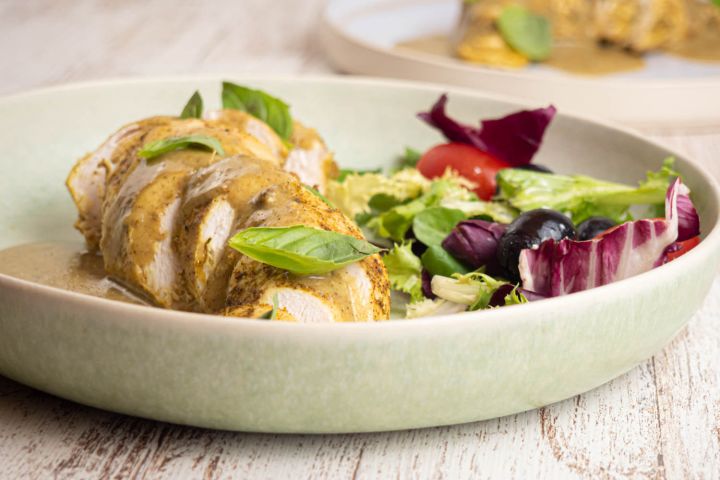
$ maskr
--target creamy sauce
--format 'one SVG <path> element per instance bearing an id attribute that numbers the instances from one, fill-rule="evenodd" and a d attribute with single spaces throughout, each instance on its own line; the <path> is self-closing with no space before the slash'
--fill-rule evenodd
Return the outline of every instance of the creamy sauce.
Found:
<path id="1" fill-rule="evenodd" d="M 669 54 L 693 60 L 707 62 L 716 62 L 720 63 L 720 34 L 702 34 L 690 38 L 672 49 L 668 50 Z"/>
<path id="2" fill-rule="evenodd" d="M 424 36 L 398 43 L 395 48 L 399 50 L 406 50 L 448 57 L 453 57 L 450 38 L 446 35 L 433 35 L 429 36 Z"/>
<path id="3" fill-rule="evenodd" d="M 108 277 L 105 271 L 102 256 L 88 252 L 82 244 L 48 243 L 32 243 L 13 247 L 0 251 L 0 273 L 9 276 L 39 284 L 106 299 L 141 305 L 151 305 Z M 293 288 L 304 287 L 332 305 L 341 313 L 340 321 L 355 318 L 359 320 L 367 320 L 357 312 L 368 311 L 368 305 L 358 304 L 363 299 L 367 299 L 368 293 L 358 291 L 356 280 L 344 269 L 320 276 L 293 277 L 293 281 L 287 285 Z M 283 286 L 279 283 L 275 286 Z"/>
<path id="4" fill-rule="evenodd" d="M 599 46 L 594 42 L 556 43 L 553 47 L 551 58 L 543 63 L 552 67 L 575 74 L 597 76 L 638 70 L 644 67 L 645 62 L 641 55 L 636 55 L 617 48 Z M 698 61 L 713 62 L 720 62 L 720 50 L 718 37 L 709 35 L 690 39 L 666 53 L 676 56 Z M 449 58 L 455 58 L 451 48 L 450 38 L 446 35 L 424 36 L 398 43 L 395 48 L 398 50 L 411 51 L 441 56 Z"/>
<path id="5" fill-rule="evenodd" d="M 107 277 L 101 256 L 87 252 L 83 245 L 54 243 L 32 243 L 13 247 L 0 251 L 0 273 L 27 281 L 102 298 L 136 304 L 147 304 Z"/>
<path id="6" fill-rule="evenodd" d="M 642 56 L 629 53 L 613 47 L 602 47 L 593 42 L 587 42 L 574 42 L 554 45 L 549 59 L 543 63 L 552 67 L 575 74 L 588 75 L 603 75 L 640 70 L 646 65 Z"/>

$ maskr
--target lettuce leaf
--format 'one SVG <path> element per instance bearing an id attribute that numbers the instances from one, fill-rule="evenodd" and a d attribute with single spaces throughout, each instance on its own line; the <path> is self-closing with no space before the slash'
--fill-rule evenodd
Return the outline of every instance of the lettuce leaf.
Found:
<path id="1" fill-rule="evenodd" d="M 458 304 L 467 305 L 470 311 L 478 310 L 501 305 L 528 302 L 516 287 L 503 280 L 497 279 L 478 271 L 468 274 L 449 277 L 436 275 L 431 280 L 432 291 L 437 297 Z M 499 291 L 500 295 L 496 295 Z"/>
<path id="2" fill-rule="evenodd" d="M 399 171 L 389 177 L 379 173 L 351 173 L 345 176 L 342 182 L 332 181 L 328 183 L 326 197 L 345 214 L 354 220 L 358 214 L 371 212 L 369 203 L 372 197 L 378 194 L 384 194 L 400 201 L 413 199 L 421 195 L 430 188 L 431 181 L 427 179 L 415 169 L 410 168 Z"/>
<path id="3" fill-rule="evenodd" d="M 451 233 L 458 223 L 465 220 L 466 216 L 462 211 L 458 210 L 441 207 L 431 207 L 420 212 L 413 218 L 413 232 L 416 238 L 426 246 L 440 245 L 447 236 Z"/>
<path id="4" fill-rule="evenodd" d="M 366 223 L 367 227 L 381 237 L 391 239 L 397 242 L 402 242 L 413 223 L 415 216 L 432 207 L 438 206 L 444 201 L 470 201 L 478 199 L 473 192 L 467 189 L 464 179 L 449 173 L 444 176 L 431 182 L 428 190 L 417 198 L 409 202 L 396 206 L 378 214 Z"/>
<path id="5" fill-rule="evenodd" d="M 581 175 L 570 176 L 544 173 L 519 169 L 506 169 L 499 172 L 497 178 L 500 192 L 498 198 L 507 202 L 513 207 L 521 211 L 527 211 L 539 208 L 549 208 L 568 214 L 576 224 L 593 216 L 602 216 L 610 218 L 619 223 L 632 219 L 629 211 L 630 205 L 662 205 L 665 197 L 665 193 L 670 182 L 679 175 L 673 168 L 674 158 L 668 158 L 658 172 L 648 172 L 647 179 L 635 187 L 617 183 L 604 181 Z"/>
<path id="6" fill-rule="evenodd" d="M 518 215 L 518 210 L 504 203 L 498 202 L 491 202 L 479 200 L 467 201 L 448 199 L 443 199 L 440 203 L 440 207 L 462 211 L 467 218 L 480 217 L 485 217 L 495 222 L 506 224 L 511 223 Z"/>
<path id="7" fill-rule="evenodd" d="M 666 249 L 678 239 L 680 218 L 679 203 L 692 205 L 687 188 L 678 177 L 668 189 L 665 204 L 665 219 L 643 219 L 622 224 L 591 240 L 579 241 L 564 239 L 560 241 L 548 240 L 535 249 L 521 250 L 519 265 L 523 288 L 544 296 L 558 296 L 588 289 L 613 282 L 645 272 L 663 263 Z M 694 206 L 691 210 L 686 208 L 684 214 L 695 211 Z"/>
<path id="8" fill-rule="evenodd" d="M 408 242 L 400 245 L 396 244 L 390 252 L 383 256 L 383 261 L 387 270 L 391 286 L 394 289 L 409 294 L 412 302 L 421 301 L 424 297 L 422 290 L 422 277 L 421 279 L 422 265 L 420 260 L 412 251 L 412 242 Z"/>

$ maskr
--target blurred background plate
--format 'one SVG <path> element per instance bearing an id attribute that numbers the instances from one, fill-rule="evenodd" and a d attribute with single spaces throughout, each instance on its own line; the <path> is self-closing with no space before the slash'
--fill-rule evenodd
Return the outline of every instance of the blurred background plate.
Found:
<path id="1" fill-rule="evenodd" d="M 332 0 L 328 4 L 323 21 L 323 42 L 327 55 L 337 68 L 350 73 L 411 79 L 448 83 L 543 102 L 551 101 L 565 111 L 571 110 L 586 115 L 606 118 L 643 128 L 682 128 L 694 131 L 711 131 L 720 129 L 720 64 L 696 62 L 658 53 L 647 55 L 644 68 L 635 72 L 593 77 L 569 74 L 549 67 L 538 65 L 515 71 L 492 69 L 446 56 L 396 47 L 397 43 L 433 35 L 447 35 L 455 28 L 460 12 L 460 0 Z"/>

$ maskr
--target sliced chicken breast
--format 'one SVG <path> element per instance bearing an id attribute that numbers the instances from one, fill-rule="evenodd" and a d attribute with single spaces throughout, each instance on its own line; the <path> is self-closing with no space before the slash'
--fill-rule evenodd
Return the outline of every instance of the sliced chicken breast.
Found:
<path id="1" fill-rule="evenodd" d="M 183 275 L 188 289 L 195 295 L 196 303 L 208 311 L 218 311 L 225 307 L 231 312 L 242 306 L 272 303 L 273 296 L 277 293 L 280 306 L 299 321 L 370 321 L 377 318 L 388 318 L 389 300 L 387 296 L 387 277 L 380 258 L 375 256 L 321 277 L 296 276 L 241 255 L 226 246 L 230 237 L 239 230 L 255 226 L 287 226 L 299 224 L 330 230 L 362 238 L 356 226 L 337 210 L 328 206 L 300 184 L 295 177 L 260 160 L 247 157 L 229 157 L 199 170 L 189 183 L 183 208 L 188 227 L 180 233 L 178 247 L 185 270 Z"/>
<path id="2" fill-rule="evenodd" d="M 150 161 L 140 158 L 134 150 L 119 163 L 117 171 L 109 179 L 103 209 L 103 222 L 100 246 L 108 273 L 130 287 L 143 294 L 159 305 L 171 308 L 186 308 L 189 303 L 187 296 L 178 291 L 177 279 L 180 269 L 173 243 L 174 231 L 181 222 L 179 214 L 186 186 L 190 176 L 200 168 L 220 159 L 215 153 L 199 150 L 186 149 L 170 152 Z M 241 153 L 262 156 L 269 162 L 275 161 L 269 151 L 253 138 L 241 132 L 206 126 L 204 121 L 197 120 L 174 120 L 149 131 L 143 139 L 144 143 L 175 136 L 198 135 L 208 135 L 218 139 L 227 154 Z"/>
<path id="3" fill-rule="evenodd" d="M 259 141 L 264 144 L 283 161 L 285 170 L 296 174 L 301 182 L 314 187 L 324 194 L 328 180 L 336 178 L 338 174 L 338 168 L 330 152 L 322 139 L 314 129 L 306 127 L 298 121 L 294 121 L 292 134 L 290 140 L 291 147 L 289 152 L 282 140 L 267 124 L 249 114 L 235 110 L 224 109 L 210 112 L 205 117 L 211 121 L 218 124 L 237 128 L 253 136 Z"/>
<path id="4" fill-rule="evenodd" d="M 253 226 L 287 226 L 301 224 L 363 238 L 357 226 L 339 211 L 327 205 L 304 186 L 295 173 L 283 170 L 284 143 L 272 147 L 273 132 L 258 133 L 257 120 L 247 116 L 244 130 L 224 121 L 160 117 L 141 121 L 120 130 L 95 152 L 81 159 L 70 174 L 68 185 L 80 213 L 79 228 L 91 246 L 98 246 L 103 256 L 106 270 L 112 277 L 162 307 L 241 316 L 255 315 L 278 302 L 277 318 L 302 322 L 365 321 L 387 319 L 389 315 L 389 289 L 387 275 L 380 257 L 376 255 L 322 276 L 297 276 L 251 259 L 228 247 L 229 238 L 240 230 Z M 138 150 L 152 141 L 186 135 L 205 135 L 214 137 L 220 142 L 227 156 L 223 158 L 213 152 L 196 149 L 185 149 L 169 152 L 149 161 L 138 156 Z M 324 144 L 312 130 L 296 125 L 295 148 L 324 149 Z M 333 169 L 325 164 L 325 174 Z M 321 161 L 334 163 L 328 156 Z"/>

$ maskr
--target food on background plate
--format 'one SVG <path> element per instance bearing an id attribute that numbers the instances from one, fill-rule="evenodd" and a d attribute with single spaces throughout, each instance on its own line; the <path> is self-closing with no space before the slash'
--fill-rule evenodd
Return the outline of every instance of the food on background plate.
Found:
<path id="1" fill-rule="evenodd" d="M 446 44 L 446 50 L 463 60 L 488 66 L 513 69 L 523 68 L 532 63 L 544 63 L 556 68 L 580 74 L 599 75 L 640 69 L 644 66 L 643 57 L 654 52 L 662 52 L 698 61 L 720 62 L 720 3 L 713 0 L 463 0 L 459 24 L 450 38 L 441 39 L 421 38 L 398 44 L 407 48 L 440 50 L 434 44 L 440 41 Z"/>
<path id="2" fill-rule="evenodd" d="M 89 250 L 101 254 L 105 273 L 148 303 L 163 308 L 272 320 L 318 322 L 386 320 L 390 314 L 390 291 L 407 318 L 494 308 L 578 292 L 642 273 L 681 256 L 699 243 L 699 217 L 670 157 L 635 187 L 578 175 L 561 175 L 532 162 L 557 111 L 553 106 L 515 112 L 501 118 L 482 120 L 477 127 L 459 122 L 446 112 L 448 97 L 443 94 L 427 112 L 418 113 L 418 119 L 441 132 L 449 141 L 421 152 L 408 148 L 394 172 L 339 170 L 319 134 L 291 118 L 287 104 L 267 93 L 226 82 L 222 91 L 223 109 L 205 113 L 201 96 L 196 91 L 179 116 L 156 116 L 122 127 L 94 152 L 80 158 L 66 181 L 80 214 L 75 226 L 84 234 Z"/>
<path id="3" fill-rule="evenodd" d="M 447 96 L 443 95 L 428 112 L 419 113 L 419 118 L 442 132 L 449 142 L 420 153 L 408 148 L 399 170 L 387 175 L 376 172 L 354 172 L 328 184 L 328 198 L 363 227 L 367 236 L 388 249 L 383 257 L 393 289 L 405 297 L 407 318 L 493 308 L 568 294 L 611 283 L 655 268 L 682 255 L 699 243 L 700 224 L 688 190 L 673 167 L 674 160 L 669 158 L 635 187 L 583 176 L 555 174 L 546 167 L 531 163 L 556 112 L 552 107 L 517 112 L 498 119 L 483 120 L 478 127 L 460 123 L 446 113 Z M 636 209 L 644 207 L 644 213 L 637 218 Z"/>

